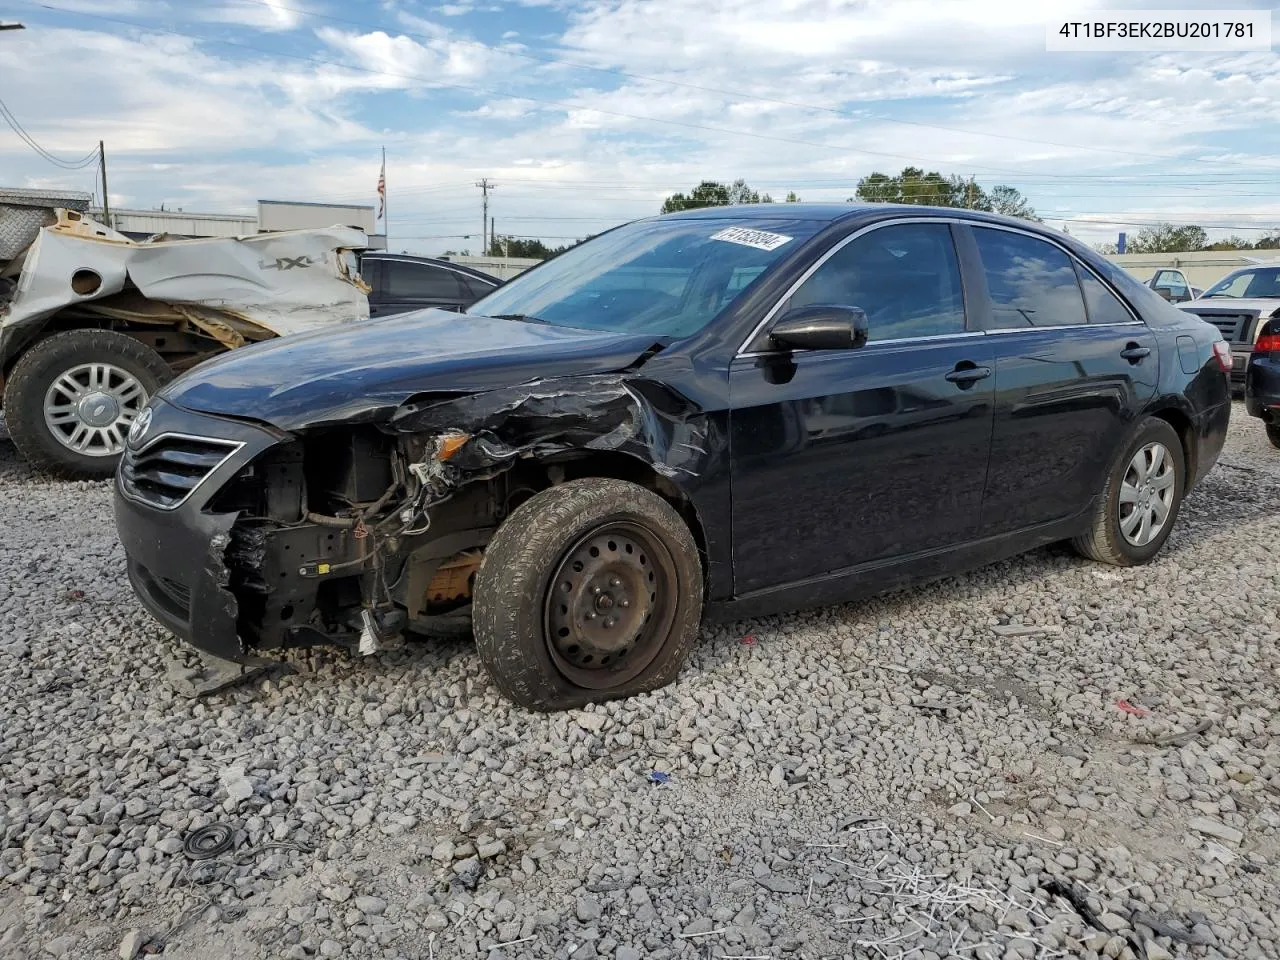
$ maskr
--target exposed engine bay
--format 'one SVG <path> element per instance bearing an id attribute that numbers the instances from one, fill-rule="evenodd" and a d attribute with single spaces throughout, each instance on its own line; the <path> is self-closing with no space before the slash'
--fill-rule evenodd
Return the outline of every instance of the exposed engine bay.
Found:
<path id="1" fill-rule="evenodd" d="M 489 538 L 511 512 L 541 489 L 599 471 L 601 457 L 612 459 L 614 473 L 649 474 L 648 482 L 678 499 L 677 478 L 696 478 L 707 445 L 684 416 L 667 417 L 629 381 L 618 375 L 539 382 L 501 390 L 406 403 L 387 423 L 311 429 L 273 447 L 244 467 L 209 501 L 210 512 L 237 515 L 225 547 L 226 587 L 237 601 L 237 632 L 243 645 L 260 650 L 337 643 L 366 655 L 399 644 L 404 632 L 455 633 L 468 615 L 473 583 Z"/>

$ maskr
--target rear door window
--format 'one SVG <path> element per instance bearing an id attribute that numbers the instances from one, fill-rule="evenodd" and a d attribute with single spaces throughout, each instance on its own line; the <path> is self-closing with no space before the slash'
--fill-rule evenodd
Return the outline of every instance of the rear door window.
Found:
<path id="1" fill-rule="evenodd" d="M 959 333 L 966 328 L 960 272 L 950 228 L 944 223 L 899 224 L 875 229 L 851 241 L 829 258 L 795 293 L 780 316 L 791 309 L 819 304 L 859 307 L 868 315 L 868 340 L 879 341 Z"/>
<path id="2" fill-rule="evenodd" d="M 1087 320 L 1083 298 L 1072 262 L 1066 253 L 1048 242 L 1024 234 L 974 226 L 972 231 L 980 253 L 990 296 L 993 314 L 993 329 L 1085 324 Z"/>
<path id="3" fill-rule="evenodd" d="M 430 301 L 442 300 L 457 301 L 465 298 L 457 277 L 452 271 L 428 264 L 422 264 L 406 261 L 386 260 L 383 265 L 388 298 L 393 300 Z"/>

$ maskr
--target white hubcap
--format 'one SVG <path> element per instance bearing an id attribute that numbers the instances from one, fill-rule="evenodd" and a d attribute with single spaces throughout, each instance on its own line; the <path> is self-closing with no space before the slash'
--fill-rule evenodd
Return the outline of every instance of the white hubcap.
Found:
<path id="1" fill-rule="evenodd" d="M 129 427 L 147 404 L 148 393 L 136 377 L 126 370 L 109 363 L 91 363 L 76 366 L 59 375 L 47 390 L 44 402 L 44 420 L 51 435 L 63 446 L 82 455 L 94 457 L 116 456 L 123 451 Z"/>

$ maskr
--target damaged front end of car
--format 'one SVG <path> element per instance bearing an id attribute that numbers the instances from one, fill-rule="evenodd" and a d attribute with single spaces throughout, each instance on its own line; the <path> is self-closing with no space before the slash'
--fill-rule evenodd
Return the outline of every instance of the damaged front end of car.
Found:
<path id="1" fill-rule="evenodd" d="M 494 530 L 525 500 L 551 485 L 603 471 L 636 477 L 676 502 L 686 502 L 686 490 L 705 472 L 709 443 L 706 422 L 686 399 L 653 382 L 622 373 L 551 378 L 477 393 L 419 395 L 369 423 L 350 416 L 342 422 L 278 432 L 229 469 L 210 471 L 198 497 L 170 509 L 182 530 L 164 546 L 151 516 L 147 535 L 138 534 L 137 511 L 155 506 L 167 473 L 201 469 L 194 448 L 161 449 L 159 467 L 148 459 L 171 432 L 129 450 L 120 465 L 117 519 L 138 593 L 165 625 L 210 655 L 243 663 L 259 651 L 326 644 L 368 654 L 400 645 L 405 633 L 457 633 L 467 625 L 475 575 Z M 202 537 L 204 562 L 170 563 L 176 552 L 191 555 Z M 222 607 L 208 601 L 198 610 L 196 597 L 219 597 Z"/>

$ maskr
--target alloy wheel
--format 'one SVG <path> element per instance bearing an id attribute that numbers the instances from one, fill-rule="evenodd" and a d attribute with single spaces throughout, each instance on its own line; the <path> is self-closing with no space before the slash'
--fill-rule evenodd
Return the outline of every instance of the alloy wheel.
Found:
<path id="1" fill-rule="evenodd" d="M 44 420 L 51 435 L 63 446 L 85 457 L 114 457 L 123 451 L 129 427 L 145 407 L 149 398 L 141 382 L 129 371 L 109 363 L 86 363 L 70 368 L 58 376 L 46 391 L 43 408 Z"/>
<path id="2" fill-rule="evenodd" d="M 1122 479 L 1118 506 L 1120 532 L 1127 542 L 1136 547 L 1146 546 L 1160 534 L 1168 520 L 1174 502 L 1176 474 L 1172 456 L 1163 443 L 1153 442 L 1142 446 L 1133 456 Z"/>

